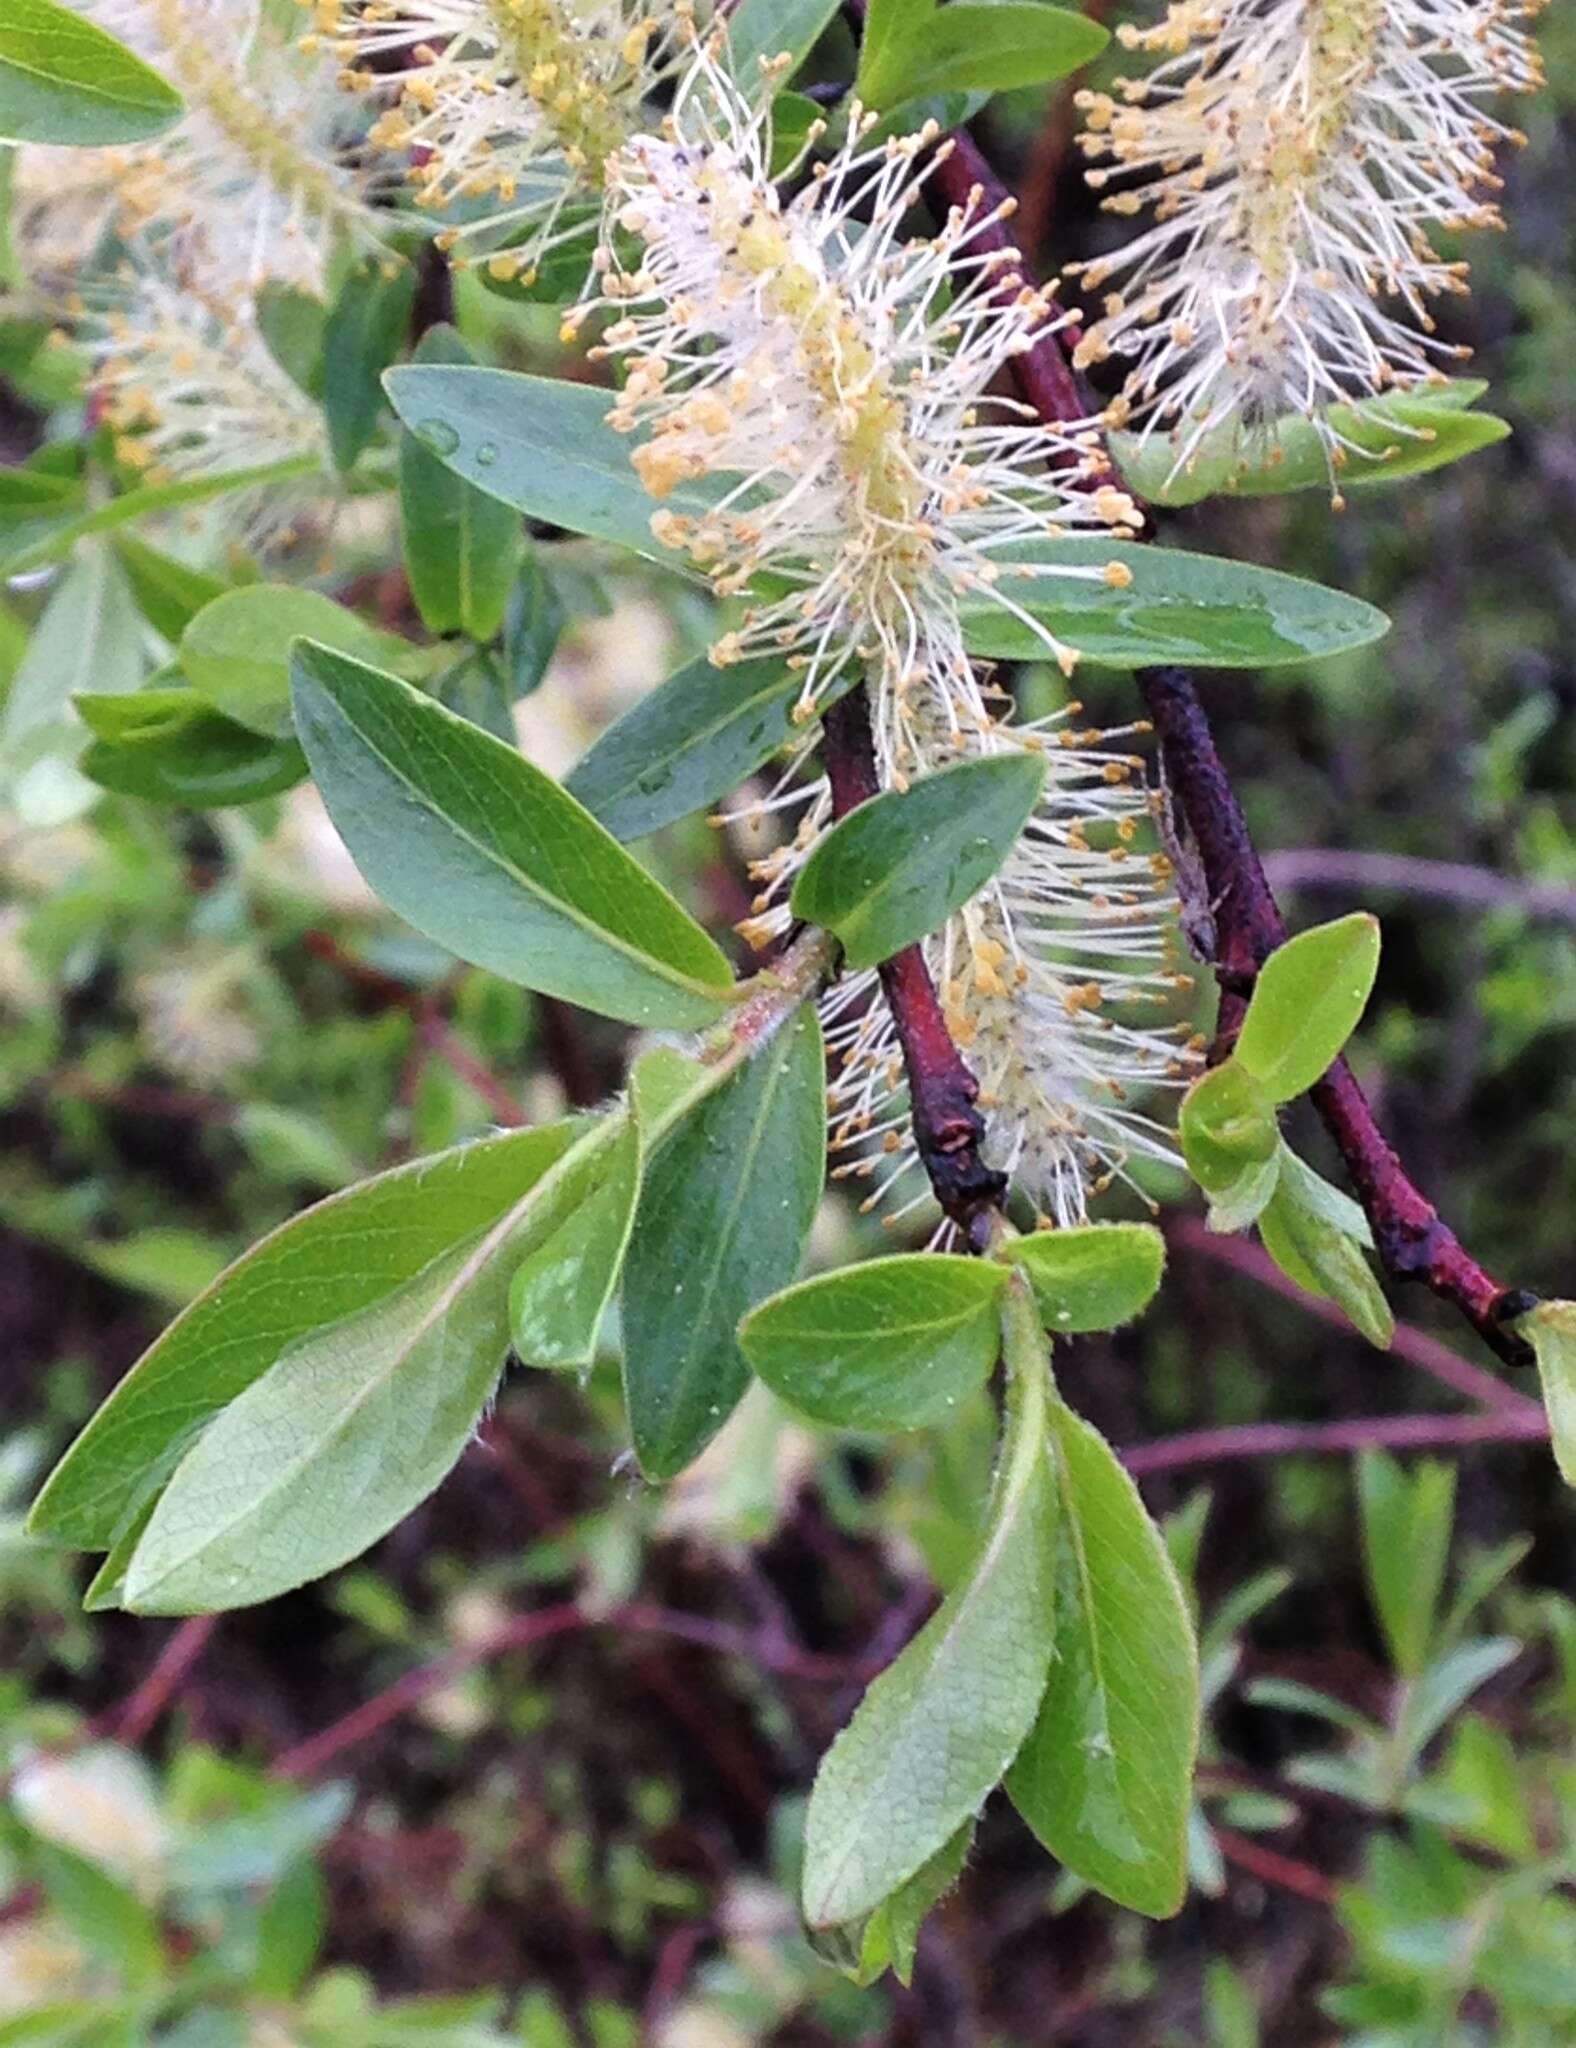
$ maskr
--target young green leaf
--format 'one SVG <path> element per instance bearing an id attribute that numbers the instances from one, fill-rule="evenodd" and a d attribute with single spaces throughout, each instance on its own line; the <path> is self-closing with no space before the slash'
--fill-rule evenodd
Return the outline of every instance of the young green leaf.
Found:
<path id="1" fill-rule="evenodd" d="M 1040 1232 L 1007 1240 L 996 1255 L 1021 1268 L 1030 1282 L 1044 1327 L 1053 1335 L 1064 1336 L 1113 1329 L 1137 1316 L 1150 1302 L 1158 1288 L 1165 1264 L 1165 1242 L 1159 1230 L 1145 1224 L 1102 1224 Z"/>
<path id="2" fill-rule="evenodd" d="M 520 518 L 498 500 L 465 483 L 408 430 L 400 437 L 399 488 L 404 560 L 415 602 L 428 631 L 441 636 L 462 631 L 479 644 L 489 642 L 500 628 L 524 547 Z M 425 333 L 413 359 L 419 363 L 471 363 L 471 352 L 453 328 L 440 326 Z"/>
<path id="3" fill-rule="evenodd" d="M 509 1289 L 509 1320 L 513 1350 L 524 1364 L 541 1367 L 584 1367 L 594 1362 L 598 1331 L 617 1283 L 633 1223 L 641 1178 L 641 1135 L 634 1116 L 624 1115 L 608 1145 L 597 1184 L 573 1216 L 522 1261 L 515 1271 Z"/>
<path id="4" fill-rule="evenodd" d="M 1556 1300 L 1543 1302 L 1511 1326 L 1533 1347 L 1539 1371 L 1544 1403 L 1548 1414 L 1555 1459 L 1567 1483 L 1576 1486 L 1576 1303 Z"/>
<path id="5" fill-rule="evenodd" d="M 780 748 L 804 730 L 791 716 L 803 686 L 801 674 L 769 659 L 719 669 L 704 656 L 676 672 L 638 702 L 600 736 L 567 777 L 565 786 L 622 842 L 637 839 L 690 814 L 737 787 Z"/>
<path id="6" fill-rule="evenodd" d="M 509 979 L 624 1021 L 682 1030 L 717 1020 L 733 998 L 728 962 L 705 933 L 570 795 L 517 752 L 392 676 L 305 641 L 295 650 L 293 676 L 297 728 L 326 804 L 362 872 L 386 903 L 436 943 Z"/>
<path id="7" fill-rule="evenodd" d="M 791 898 L 794 915 L 834 932 L 852 969 L 874 966 L 937 928 L 989 881 L 1018 839 L 1043 787 L 1046 766 L 1036 755 L 1021 753 L 964 761 L 927 776 L 903 791 L 889 790 L 870 798 L 838 822 L 816 847 L 795 882 Z"/>
<path id="8" fill-rule="evenodd" d="M 1334 1300 L 1371 1344 L 1387 1350 L 1394 1336 L 1394 1316 L 1368 1263 L 1361 1242 L 1338 1223 L 1331 1221 L 1327 1205 L 1309 1198 L 1304 1181 L 1295 1170 L 1302 1163 L 1284 1152 L 1275 1191 L 1257 1219 L 1263 1246 L 1289 1278 L 1312 1293 Z"/>
<path id="9" fill-rule="evenodd" d="M 1111 451 L 1125 482 L 1138 497 L 1154 505 L 1181 507 L 1215 495 L 1256 496 L 1332 488 L 1327 441 L 1314 421 L 1297 416 L 1283 419 L 1246 442 L 1235 422 L 1206 437 L 1178 470 L 1176 437 L 1116 432 L 1109 436 Z M 1480 380 L 1455 380 L 1443 390 L 1394 393 L 1328 409 L 1323 418 L 1339 437 L 1343 461 L 1332 479 L 1339 490 L 1383 485 L 1423 475 L 1506 438 L 1511 430 L 1507 421 L 1467 409 L 1488 387 Z"/>
<path id="10" fill-rule="evenodd" d="M 1137 1911 L 1164 1918 L 1181 1908 L 1185 1886 L 1187 1824 L 1200 1715 L 1197 1653 L 1187 1603 L 1159 1532 L 1147 1514 L 1130 1477 L 1096 1430 L 1057 1400 L 1049 1420 L 1061 1504 L 1056 1571 L 1056 1656 L 1035 1725 L 1006 1782 L 1016 1808 L 1052 1854 L 1094 1888 Z"/>
<path id="11" fill-rule="evenodd" d="M 1234 1058 L 1203 1074 L 1185 1095 L 1179 1116 L 1179 1134 L 1190 1173 L 1207 1194 L 1224 1198 L 1238 1190 L 1245 1176 L 1255 1174 L 1275 1158 L 1280 1141 L 1272 1097 Z"/>
<path id="12" fill-rule="evenodd" d="M 999 1302 L 1006 1275 L 986 1262 L 960 1256 L 920 1253 L 878 1259 L 811 1278 L 763 1302 L 740 1325 L 739 1340 L 751 1367 L 783 1400 L 819 1422 L 856 1429 L 907 1431 L 943 1421 L 991 1373 L 1000 1349 Z"/>
<path id="13" fill-rule="evenodd" d="M 1002 90 L 1052 81 L 1077 69 L 1097 55 L 1109 39 L 1107 31 L 1080 14 L 1031 0 L 958 0 L 941 9 L 932 0 L 871 0 L 862 45 L 856 89 L 863 104 L 882 110 L 942 90 Z"/>
<path id="14" fill-rule="evenodd" d="M 666 1480 L 696 1457 L 731 1413 L 748 1384 L 749 1370 L 735 1334 L 741 1318 L 762 1296 L 794 1279 L 824 1184 L 824 1056 L 815 1011 L 807 1007 L 747 1063 L 686 1110 L 676 1110 L 685 1098 L 668 1095 L 664 1108 L 677 1114 L 671 1133 L 648 1165 L 623 1276 L 624 1386 L 636 1458 L 648 1479 Z"/>
<path id="15" fill-rule="evenodd" d="M 259 583 L 224 592 L 203 608 L 180 635 L 179 658 L 183 673 L 214 710 L 271 739 L 291 736 L 290 653 L 295 640 L 308 639 L 362 662 L 405 673 L 420 657 L 409 642 L 374 628 L 348 608 L 320 593 L 281 584 Z"/>
<path id="16" fill-rule="evenodd" d="M 101 147 L 145 141 L 169 128 L 185 110 L 181 96 L 152 69 L 98 25 L 56 0 L 7 0 L 0 31 L 0 141 Z"/>
<path id="17" fill-rule="evenodd" d="M 1045 1449 L 1047 1381 L 1042 1370 L 1013 1375 L 1002 1451 L 980 1545 L 969 1574 L 887 1671 L 876 1679 L 819 1767 L 807 1814 L 803 1890 L 804 1914 L 813 1930 L 839 1926 L 871 1914 L 943 1850 L 974 1815 L 1017 1753 L 1035 1719 L 1052 1659 L 1057 1502 L 1054 1475 Z"/>
<path id="18" fill-rule="evenodd" d="M 360 259 L 348 273 L 331 308 L 324 331 L 324 412 L 334 464 L 342 472 L 348 472 L 373 436 L 383 404 L 380 377 L 397 354 L 410 320 L 416 285 L 414 268 L 402 259 L 388 254 Z"/>
<path id="19" fill-rule="evenodd" d="M 1304 932 L 1277 948 L 1261 967 L 1234 1053 L 1235 1061 L 1261 1084 L 1276 1103 L 1289 1101 L 1321 1080 L 1352 1034 L 1366 1006 L 1377 972 L 1380 948 L 1379 922 L 1367 913 L 1358 913 Z"/>
<path id="20" fill-rule="evenodd" d="M 452 1469 L 501 1375 L 509 1340 L 509 1288 L 512 1268 L 577 1220 L 616 1151 L 618 1129 L 606 1122 L 583 1132 L 484 1234 L 451 1246 L 407 1282 L 368 1308 L 313 1330 L 288 1347 L 210 1422 L 173 1472 L 127 1568 L 124 1601 L 133 1612 L 200 1613 L 260 1602 L 321 1575 L 360 1553 L 414 1508 Z"/>
<path id="21" fill-rule="evenodd" d="M 977 1828 L 972 1816 L 918 1871 L 863 1919 L 809 1932 L 814 1951 L 862 1985 L 873 1984 L 889 1969 L 906 1985 L 911 1982 L 920 1931 L 927 1915 L 958 1882 Z"/>
<path id="22" fill-rule="evenodd" d="M 1383 1451 L 1369 1447 L 1359 1455 L 1357 1477 L 1365 1572 L 1396 1670 L 1404 1678 L 1416 1678 L 1429 1657 L 1434 1623 L 1448 1559 L 1453 1520 L 1456 1469 L 1443 1461 L 1423 1459 L 1408 1470 Z"/>
<path id="23" fill-rule="evenodd" d="M 565 1123 L 490 1138 L 395 1169 L 328 1198 L 282 1225 L 226 1270 L 168 1328 L 102 1405 L 52 1474 L 31 1513 L 35 1532 L 87 1550 L 113 1546 L 204 1424 L 258 1380 L 283 1354 L 317 1331 L 374 1309 L 454 1247 L 479 1240 L 538 1183 L 579 1135 L 576 1125 Z"/>

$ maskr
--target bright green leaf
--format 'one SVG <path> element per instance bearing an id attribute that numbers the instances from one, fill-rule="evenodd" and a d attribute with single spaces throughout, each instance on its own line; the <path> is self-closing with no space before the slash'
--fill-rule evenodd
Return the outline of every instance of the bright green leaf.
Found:
<path id="1" fill-rule="evenodd" d="M 288 1221 L 247 1252 L 177 1318 L 112 1393 L 62 1459 L 32 1510 L 35 1530 L 81 1549 L 102 1549 L 113 1545 L 204 1424 L 315 1331 L 351 1320 L 381 1304 L 457 1245 L 480 1240 L 530 1191 L 574 1140 L 574 1126 L 559 1124 L 488 1139 L 404 1166 L 336 1194 Z"/>
<path id="2" fill-rule="evenodd" d="M 1148 1224 L 1099 1224 L 1045 1231 L 1007 1240 L 998 1255 L 1023 1269 L 1032 1286 L 1043 1325 L 1052 1335 L 1063 1336 L 1113 1329 L 1133 1319 L 1148 1305 L 1158 1288 L 1165 1264 L 1165 1242 L 1160 1232 Z"/>
<path id="3" fill-rule="evenodd" d="M 936 929 L 984 886 L 1016 843 L 1044 785 L 1045 762 L 1033 754 L 1016 753 L 962 762 L 922 778 L 903 791 L 887 790 L 858 805 L 820 840 L 795 882 L 791 898 L 794 915 L 831 931 L 840 941 L 849 967 L 871 967 Z"/>
<path id="4" fill-rule="evenodd" d="M 146 802 L 195 809 L 218 809 L 251 803 L 290 789 L 304 779 L 308 768 L 302 750 L 291 740 L 267 738 L 198 704 L 173 723 L 124 739 L 94 739 L 83 752 L 79 765 L 83 774 L 102 787 Z"/>
<path id="5" fill-rule="evenodd" d="M 926 94 L 947 90 L 1000 90 L 1052 81 L 1076 70 L 1099 53 L 1109 39 L 1107 31 L 1080 14 L 1029 0 L 960 0 L 939 9 L 932 0 L 871 0 L 862 42 L 856 89 L 863 104 L 884 110 Z"/>
<path id="6" fill-rule="evenodd" d="M 1235 1061 L 1261 1084 L 1276 1103 L 1288 1101 L 1312 1087 L 1328 1071 L 1356 1027 L 1371 993 L 1379 961 L 1380 933 L 1377 920 L 1365 912 L 1307 930 L 1276 949 L 1260 969 L 1234 1053 Z"/>
<path id="7" fill-rule="evenodd" d="M 0 140 L 99 147 L 144 141 L 168 129 L 185 110 L 181 96 L 152 69 L 98 25 L 55 0 L 7 0 L 0 28 Z"/>
<path id="8" fill-rule="evenodd" d="M 1077 1876 L 1119 1903 L 1158 1918 L 1174 1914 L 1182 1904 L 1185 1885 L 1187 1823 L 1200 1714 L 1197 1654 L 1186 1600 L 1159 1533 L 1116 1455 L 1093 1428 L 1057 1401 L 1049 1419 L 1061 1503 L 1056 1574 L 1056 1655 L 1035 1726 L 1006 1781 L 1013 1803 L 1047 1848 Z"/>
<path id="9" fill-rule="evenodd" d="M 905 1986 L 911 1982 L 920 1931 L 929 1912 L 955 1885 L 966 1861 L 977 1825 L 972 1816 L 917 1872 L 863 1919 L 809 1932 L 814 1951 L 862 1985 L 874 1984 L 889 1968 Z"/>
<path id="10" fill-rule="evenodd" d="M 1358 1457 L 1357 1478 L 1365 1572 L 1396 1670 L 1404 1678 L 1416 1678 L 1427 1659 L 1448 1557 L 1453 1523 L 1455 1468 L 1443 1461 L 1424 1459 L 1405 1469 L 1384 1451 L 1369 1447 Z"/>
<path id="11" fill-rule="evenodd" d="M 748 1383 L 750 1373 L 736 1335 L 739 1320 L 760 1298 L 794 1279 L 825 1181 L 824 1057 L 814 1009 L 804 1008 L 781 1033 L 677 1120 L 662 1148 L 648 1164 L 623 1279 L 624 1387 L 636 1457 L 648 1479 L 668 1479 L 697 1456 L 732 1412 Z"/>
<path id="12" fill-rule="evenodd" d="M 1358 1240 L 1337 1224 L 1330 1221 L 1324 1205 L 1310 1202 L 1295 1168 L 1302 1164 L 1286 1152 L 1275 1190 L 1257 1220 L 1264 1247 L 1288 1276 L 1309 1291 L 1334 1301 L 1366 1338 L 1378 1348 L 1387 1350 L 1394 1336 L 1394 1317 Z"/>
<path id="13" fill-rule="evenodd" d="M 260 583 L 225 592 L 204 607 L 180 635 L 180 666 L 192 685 L 219 713 L 273 739 L 292 735 L 290 704 L 290 654 L 294 641 L 306 638 L 363 663 L 404 671 L 419 655 L 410 643 L 376 629 L 346 607 L 321 594 L 289 585 Z"/>
<path id="14" fill-rule="evenodd" d="M 631 1023 L 683 1029 L 714 1022 L 731 1001 L 733 982 L 725 959 L 705 933 L 573 798 L 521 755 L 394 677 L 307 642 L 300 644 L 293 662 L 296 723 L 324 800 L 361 870 L 381 898 L 425 935 L 463 958 L 521 984 Z"/>
<path id="15" fill-rule="evenodd" d="M 501 625 L 524 545 L 519 517 L 496 499 L 468 485 L 407 430 L 400 439 L 399 488 L 404 559 L 415 603 L 428 630 L 440 636 L 461 631 L 480 644 L 491 640 Z M 419 363 L 469 363 L 474 359 L 455 329 L 439 326 L 424 335 L 414 358 Z"/>
<path id="16" fill-rule="evenodd" d="M 945 1421 L 963 1399 L 988 1378 L 1000 1350 L 999 1305 L 1004 1276 L 998 1267 L 967 1257 L 919 1253 L 878 1259 L 814 1277 L 763 1302 L 740 1325 L 740 1342 L 751 1367 L 783 1400 L 819 1422 L 856 1429 L 907 1430 Z"/>
<path id="17" fill-rule="evenodd" d="M 619 1118 L 617 1133 L 607 1146 L 595 1188 L 584 1197 L 578 1210 L 516 1268 L 509 1289 L 509 1320 L 513 1350 L 524 1365 L 543 1367 L 582 1367 L 593 1363 L 598 1332 L 618 1280 L 635 1215 L 641 1179 L 641 1135 L 633 1115 Z"/>
<path id="18" fill-rule="evenodd" d="M 126 1571 L 125 1606 L 142 1613 L 204 1612 L 256 1603 L 315 1578 L 356 1556 L 425 1498 L 457 1461 L 501 1375 L 509 1340 L 509 1286 L 512 1269 L 574 1219 L 599 1184 L 616 1137 L 612 1125 L 587 1129 L 482 1235 L 454 1244 L 393 1292 L 350 1317 L 315 1328 L 289 1346 L 209 1423 L 174 1471 Z"/>
<path id="19" fill-rule="evenodd" d="M 1013 1375 L 1003 1446 L 981 1542 L 970 1572 L 893 1664 L 871 1685 L 851 1720 L 822 1761 L 809 1802 L 802 1897 L 806 1919 L 817 1930 L 863 1919 L 903 1886 L 976 1814 L 1033 1727 L 1052 1658 L 1057 1503 L 1054 1474 L 1046 1454 L 1046 1378 L 1040 1370 Z"/>

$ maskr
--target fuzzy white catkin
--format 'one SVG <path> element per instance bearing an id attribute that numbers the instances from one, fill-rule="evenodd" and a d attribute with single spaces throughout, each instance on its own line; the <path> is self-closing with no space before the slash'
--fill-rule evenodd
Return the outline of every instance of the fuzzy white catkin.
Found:
<path id="1" fill-rule="evenodd" d="M 1107 211 L 1150 221 L 1126 244 L 1081 266 L 1082 281 L 1101 309 L 1077 353 L 1083 368 L 1114 358 L 1129 365 L 1111 422 L 1175 435 L 1179 468 L 1207 435 L 1235 427 L 1248 445 L 1261 429 L 1290 414 L 1314 419 L 1337 471 L 1343 440 L 1323 414 L 1332 403 L 1436 383 L 1463 352 L 1439 338 L 1432 308 L 1441 295 L 1465 291 L 1466 264 L 1444 257 L 1429 238 L 1438 231 L 1498 225 L 1494 151 L 1517 135 L 1489 110 L 1500 94 L 1532 90 L 1542 74 L 1524 28 L 1542 0 L 1178 0 L 1155 28 L 1121 30 L 1124 46 L 1161 59 L 1146 75 L 1078 95 L 1087 122 L 1082 144 Z"/>

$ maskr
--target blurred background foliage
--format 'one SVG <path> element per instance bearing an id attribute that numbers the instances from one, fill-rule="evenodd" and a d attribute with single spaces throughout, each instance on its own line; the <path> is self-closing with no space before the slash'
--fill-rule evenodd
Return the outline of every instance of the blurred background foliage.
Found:
<path id="1" fill-rule="evenodd" d="M 615 1368 L 575 1385 L 518 1373 L 455 1476 L 362 1564 L 271 1607 L 176 1629 L 79 1611 L 79 1569 L 20 1532 L 40 1471 L 166 1318 L 243 1246 L 305 1202 L 397 1158 L 602 1097 L 620 1073 L 620 1033 L 449 962 L 377 909 L 306 786 L 238 810 L 161 812 L 116 795 L 54 824 L 0 816 L 0 2025 L 0 2043 L 487 2044 L 1032 2044 L 1553 2044 L 1576 2041 L 1576 1616 L 1568 1501 L 1541 1446 L 1481 1446 L 1445 1469 L 1292 1457 L 1157 1474 L 1145 1484 L 1200 1595 L 1211 1706 L 1190 1906 L 1156 1928 L 1061 1885 L 1019 1825 L 993 1808 L 964 1881 L 924 1934 L 913 1985 L 854 1989 L 803 1945 L 791 1908 L 795 1802 L 872 1665 L 893 1653 L 956 1564 L 991 1451 L 988 1412 L 939 1441 L 810 1437 L 756 1390 L 718 1445 L 665 1496 L 644 1495 L 620 1469 Z M 1576 1195 L 1576 292 L 1576 15 L 1556 8 L 1541 24 L 1550 87 L 1525 110 L 1530 144 L 1508 167 L 1507 235 L 1472 249 L 1476 295 L 1450 311 L 1514 437 L 1410 489 L 1357 493 L 1338 519 L 1318 495 L 1198 507 L 1177 522 L 1193 545 L 1312 575 L 1387 608 L 1396 627 L 1378 647 L 1287 680 L 1205 679 L 1224 749 L 1295 922 L 1366 904 L 1384 918 L 1385 958 L 1357 1062 L 1401 1155 L 1487 1265 L 1532 1288 L 1568 1292 Z M 1074 1402 L 1120 1445 L 1204 1425 L 1359 1417 L 1438 1405 L 1433 1384 L 1220 1261 L 1197 1227 L 1179 1223 L 1162 1304 L 1137 1328 L 1072 1347 L 1060 1368 Z M 516 720 L 531 755 L 556 772 L 703 637 L 671 585 L 566 543 L 539 553 L 569 626 Z M 1068 92 L 998 98 L 981 132 L 1024 196 L 1023 225 L 1049 268 L 1105 233 L 1079 184 Z M 4 454 L 17 460 L 76 403 L 66 358 L 25 348 L 0 299 Z M 411 628 L 390 520 L 377 507 L 336 531 L 333 588 L 394 631 Z M 662 875 L 718 924 L 748 908 L 740 846 L 696 823 L 663 836 Z M 470 325 L 519 367 L 555 362 L 554 318 L 466 286 Z M 17 587 L 0 607 L 0 678 L 11 672 L 46 592 Z M 872 1229 L 830 1201 L 812 1260 Z M 1130 715 L 1122 678 L 1094 676 L 1083 691 L 1096 718 Z M 1452 1346 L 1465 1338 L 1412 1299 L 1400 1310 Z M 108 602 L 129 607 L 124 559 L 107 556 Z M 388 1707 L 376 1726 L 339 1723 L 372 1698 Z M 1294 1141 L 1330 1171 L 1311 1125 Z"/>

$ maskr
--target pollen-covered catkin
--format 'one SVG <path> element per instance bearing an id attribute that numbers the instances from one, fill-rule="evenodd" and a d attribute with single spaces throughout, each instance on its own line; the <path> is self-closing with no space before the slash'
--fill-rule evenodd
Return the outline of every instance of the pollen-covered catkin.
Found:
<path id="1" fill-rule="evenodd" d="M 646 103 L 666 78 L 678 31 L 694 17 L 687 0 L 660 6 L 645 0 L 300 0 L 315 16 L 306 46 L 334 53 L 348 89 L 390 101 L 369 131 L 374 148 L 401 155 L 417 204 L 430 212 L 455 212 L 438 237 L 460 260 L 485 260 L 497 277 L 532 282 L 543 259 L 563 243 L 589 238 L 588 215 L 599 203 L 605 163 L 647 122 Z"/>
<path id="2" fill-rule="evenodd" d="M 1056 326 L 1049 293 L 1026 285 L 1008 255 L 979 246 L 997 215 L 975 198 L 927 236 L 906 235 L 937 131 L 875 142 L 855 111 L 846 141 L 785 201 L 771 182 L 769 117 L 734 88 L 714 48 L 700 41 L 662 132 L 635 137 L 611 159 L 598 291 L 568 322 L 611 316 L 599 346 L 626 371 L 609 420 L 635 439 L 631 459 L 656 504 L 652 531 L 738 608 L 712 651 L 723 666 L 755 656 L 785 661 L 800 673 L 799 715 L 808 728 L 832 693 L 857 678 L 869 691 L 879 784 L 894 790 L 956 761 L 1020 748 L 1044 754 L 1048 772 L 1042 803 L 998 876 L 925 945 L 955 1036 L 981 1083 L 989 1160 L 1011 1174 L 1044 1217 L 1065 1224 L 1138 1153 L 1172 1156 L 1145 1098 L 1186 1070 L 1174 1013 L 1180 978 L 1164 962 L 1172 906 L 1165 876 L 1139 849 L 1147 803 L 1136 758 L 1063 715 L 1040 726 L 1016 726 L 968 654 L 964 620 L 973 607 L 999 608 L 1065 675 L 1078 657 L 1024 602 L 1030 579 L 1122 587 L 1127 564 L 1099 547 L 1139 526 L 1135 505 L 1113 482 L 1092 423 L 1055 428 L 991 390 L 1004 366 Z M 896 1033 L 868 975 L 841 982 L 826 1001 L 835 1145 L 850 1154 L 839 1173 L 881 1180 L 871 1201 L 915 1164 Z M 751 866 L 760 894 L 742 931 L 763 946 L 789 926 L 788 889 L 831 816 L 825 782 L 800 783 L 794 767 L 776 791 L 733 814 L 748 831 L 772 815 L 798 817 L 785 842 Z M 1072 560 L 1055 543 L 1081 534 L 1085 542 Z"/>
<path id="3" fill-rule="evenodd" d="M 1238 429 L 1247 448 L 1257 433 L 1290 414 L 1315 420 L 1335 470 L 1343 457 L 1341 435 L 1324 415 L 1330 404 L 1442 381 L 1445 366 L 1464 353 L 1439 337 L 1433 308 L 1441 296 L 1466 290 L 1466 264 L 1443 255 L 1429 238 L 1439 231 L 1498 225 L 1494 151 L 1517 136 L 1489 110 L 1500 94 L 1531 90 L 1541 73 L 1524 27 L 1542 0 L 1177 0 L 1154 29 L 1123 28 L 1123 45 L 1162 60 L 1144 76 L 1119 80 L 1114 93 L 1081 92 L 1090 180 L 1113 215 L 1151 219 L 1128 243 L 1081 266 L 1081 281 L 1101 311 L 1077 352 L 1082 368 L 1113 358 L 1130 366 L 1110 414 L 1113 423 L 1175 434 L 1178 467 L 1217 429 Z"/>

